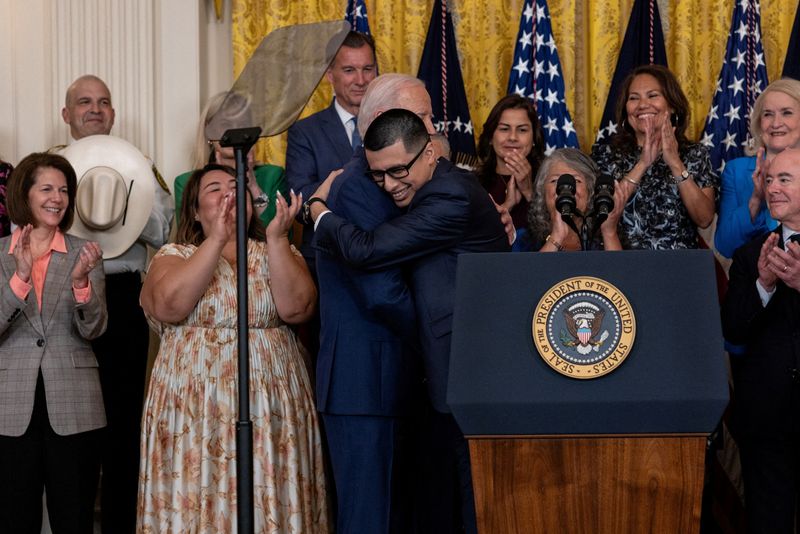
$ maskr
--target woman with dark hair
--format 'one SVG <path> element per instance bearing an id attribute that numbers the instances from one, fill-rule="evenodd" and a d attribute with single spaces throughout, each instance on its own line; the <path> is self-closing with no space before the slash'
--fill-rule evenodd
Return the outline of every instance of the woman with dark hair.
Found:
<path id="1" fill-rule="evenodd" d="M 541 252 L 572 251 L 582 250 L 579 235 L 564 221 L 555 207 L 557 194 L 556 187 L 559 177 L 565 173 L 574 176 L 576 183 L 575 199 L 577 209 L 584 214 L 592 204 L 598 170 L 593 161 L 579 150 L 572 148 L 557 149 L 541 163 L 534 184 L 534 199 L 530 206 L 529 219 L 532 248 Z M 593 238 L 589 248 L 596 250 L 621 250 L 622 247 L 618 233 L 618 224 L 624 204 L 624 192 L 616 187 L 614 209 L 598 230 L 599 235 Z M 584 221 L 577 215 L 572 218 L 576 228 L 580 231 Z"/>
<path id="2" fill-rule="evenodd" d="M 706 148 L 700 144 L 690 142 L 686 137 L 689 109 L 687 100 L 676 78 L 667 68 L 659 65 L 646 65 L 635 68 L 625 80 L 618 99 L 616 116 L 619 132 L 612 137 L 610 144 L 595 144 L 592 150 L 592 157 L 597 164 L 601 174 L 617 180 L 617 187 L 624 191 L 627 202 L 622 215 L 622 229 L 631 247 L 635 249 L 681 249 L 698 247 L 697 227 L 706 228 L 713 222 L 719 179 L 712 168 Z"/>
<path id="3" fill-rule="evenodd" d="M 483 126 L 478 145 L 478 156 L 481 162 L 477 174 L 481 183 L 490 194 L 495 202 L 504 206 L 510 213 L 518 234 L 518 238 L 513 250 L 524 250 L 528 241 L 525 237 L 529 205 L 533 197 L 533 179 L 544 156 L 544 139 L 533 101 L 515 94 L 504 96 L 493 108 Z"/>
<path id="4" fill-rule="evenodd" d="M 144 282 L 140 301 L 152 326 L 161 336 L 160 348 L 151 376 L 143 421 L 137 531 L 232 533 L 236 519 L 235 422 L 237 413 L 236 256 L 235 172 L 228 167 L 211 164 L 193 173 L 186 184 L 176 243 L 163 246 L 153 259 Z M 291 246 L 286 235 L 303 201 L 291 193 L 291 209 L 282 195 L 276 197 L 276 213 L 265 231 L 259 218 L 253 216 L 252 198 L 247 206 L 248 236 L 249 335 L 251 416 L 253 425 L 255 532 L 328 532 L 327 507 L 320 438 L 312 394 L 301 347 L 288 325 L 305 321 L 313 311 L 317 294 L 304 260 Z"/>
<path id="5" fill-rule="evenodd" d="M 9 163 L 5 162 L 0 159 L 0 238 L 10 234 L 10 221 L 7 208 L 6 197 L 7 182 L 10 175 L 13 170 L 13 166 Z"/>
<path id="6" fill-rule="evenodd" d="M 0 314 L 5 319 L 0 322 L 0 430 L 0 522 L 3 532 L 41 532 L 42 494 L 46 494 L 49 520 L 54 532 L 92 533 L 95 495 L 100 471 L 101 428 L 107 426 L 97 362 L 89 341 L 103 334 L 107 321 L 102 253 L 98 244 L 65 234 L 72 224 L 77 185 L 75 172 L 67 160 L 55 154 L 35 153 L 25 157 L 11 175 L 7 185 L 8 213 L 18 229 L 0 240 Z"/>

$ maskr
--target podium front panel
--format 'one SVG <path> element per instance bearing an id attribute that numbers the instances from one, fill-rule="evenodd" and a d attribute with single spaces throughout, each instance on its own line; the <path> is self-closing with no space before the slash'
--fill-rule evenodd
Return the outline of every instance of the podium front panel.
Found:
<path id="1" fill-rule="evenodd" d="M 652 251 L 468 254 L 459 257 L 448 392 L 448 402 L 465 435 L 512 435 L 708 433 L 714 429 L 729 399 L 712 252 L 705 250 Z M 611 372 L 595 379 L 581 380 L 559 374 L 538 355 L 532 336 L 532 319 L 539 300 L 551 287 L 571 277 L 597 277 L 614 285 L 628 298 L 636 318 L 636 338 L 628 358 Z"/>

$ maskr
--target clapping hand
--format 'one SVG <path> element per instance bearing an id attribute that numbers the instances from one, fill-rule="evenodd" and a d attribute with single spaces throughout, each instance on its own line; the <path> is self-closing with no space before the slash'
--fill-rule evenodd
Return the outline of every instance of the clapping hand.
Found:
<path id="1" fill-rule="evenodd" d="M 516 149 L 513 149 L 504 157 L 504 161 L 509 170 L 511 170 L 511 179 L 508 183 L 515 182 L 516 190 L 530 202 L 533 194 L 532 177 L 532 169 L 528 159 L 524 156 Z"/>
<path id="2" fill-rule="evenodd" d="M 80 289 L 87 287 L 89 283 L 88 275 L 102 259 L 102 251 L 98 243 L 94 242 L 87 242 L 82 247 L 75 265 L 72 271 L 71 275 L 73 287 Z"/>
<path id="3" fill-rule="evenodd" d="M 33 227 L 30 223 L 21 228 L 20 234 L 14 249 L 13 254 L 16 264 L 16 273 L 19 279 L 24 282 L 29 283 L 32 270 L 33 260 L 31 249 L 30 237 Z"/>
<path id="4" fill-rule="evenodd" d="M 291 205 L 288 205 L 286 199 L 279 193 L 276 194 L 276 213 L 266 229 L 267 243 L 279 239 L 287 238 L 289 230 L 303 203 L 302 194 L 297 194 L 291 189 L 290 194 Z"/>
<path id="5" fill-rule="evenodd" d="M 760 211 L 765 200 L 765 179 L 768 165 L 764 157 L 765 151 L 764 146 L 758 149 L 756 157 L 756 167 L 752 175 L 753 187 L 753 191 L 748 202 L 748 208 L 752 222 L 754 221 Z"/>

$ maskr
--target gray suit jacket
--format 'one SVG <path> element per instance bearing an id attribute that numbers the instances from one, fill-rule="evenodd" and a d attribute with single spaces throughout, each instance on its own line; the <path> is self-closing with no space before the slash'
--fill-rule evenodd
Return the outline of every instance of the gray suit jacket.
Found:
<path id="1" fill-rule="evenodd" d="M 89 341 L 105 332 L 107 318 L 104 274 L 101 263 L 90 273 L 91 297 L 84 305 L 75 303 L 70 275 L 85 240 L 65 234 L 67 254 L 52 252 L 42 296 L 43 304 L 40 314 L 33 289 L 25 301 L 19 300 L 10 287 L 9 281 L 16 268 L 15 258 L 9 252 L 11 236 L 0 239 L 0 357 L 0 435 L 21 436 L 29 425 L 33 409 L 35 390 L 40 367 L 43 374 L 49 420 L 54 431 L 62 436 L 104 427 L 106 422 L 97 364 Z"/>

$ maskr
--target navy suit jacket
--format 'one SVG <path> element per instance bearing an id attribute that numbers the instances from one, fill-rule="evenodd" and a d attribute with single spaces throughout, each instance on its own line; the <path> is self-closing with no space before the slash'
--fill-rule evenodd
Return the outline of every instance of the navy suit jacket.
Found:
<path id="1" fill-rule="evenodd" d="M 412 382 L 420 373 L 413 347 L 417 342 L 413 301 L 399 267 L 368 272 L 351 268 L 339 259 L 323 252 L 316 253 L 319 283 L 321 327 L 316 376 L 317 408 L 322 412 L 341 415 L 370 415 L 395 416 L 407 413 L 411 402 Z M 328 206 L 364 230 L 370 230 L 400 214 L 399 208 L 364 174 L 367 167 L 363 148 L 359 148 L 343 172 L 333 183 L 327 202 Z"/>
<path id="2" fill-rule="evenodd" d="M 297 193 L 302 193 L 304 200 L 308 200 L 320 184 L 331 171 L 342 168 L 352 158 L 353 150 L 345 128 L 340 119 L 332 102 L 329 107 L 297 122 L 288 129 L 286 160 L 286 179 L 289 186 Z M 306 225 L 302 237 L 301 252 L 305 258 L 313 258 L 313 250 L 310 245 L 313 234 L 313 225 Z"/>
<path id="3" fill-rule="evenodd" d="M 441 412 L 447 412 L 446 395 L 455 289 L 456 262 L 459 254 L 469 252 L 498 252 L 510 250 L 506 234 L 495 206 L 474 175 L 456 167 L 447 160 L 440 159 L 431 180 L 416 191 L 406 213 L 370 231 L 361 229 L 336 212 L 323 216 L 318 225 L 315 246 L 339 256 L 354 267 L 373 270 L 405 264 L 409 266 L 429 395 L 434 408 Z"/>
<path id="4" fill-rule="evenodd" d="M 727 294 L 722 307 L 722 322 L 725 339 L 746 347 L 744 355 L 731 357 L 736 396 L 736 415 L 742 432 L 766 437 L 777 433 L 798 432 L 800 417 L 792 371 L 800 369 L 800 293 L 778 280 L 775 292 L 765 308 L 762 304 L 756 286 L 758 275 L 757 264 L 761 248 L 769 232 L 740 247 L 734 254 Z M 782 233 L 780 225 L 774 232 Z"/>

